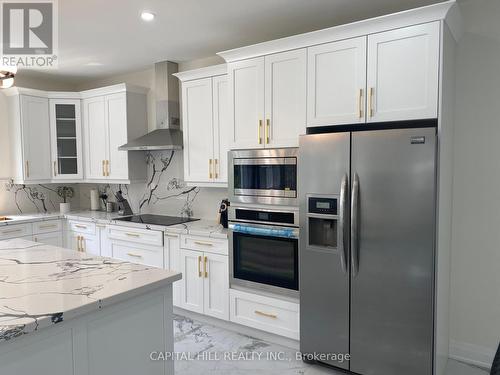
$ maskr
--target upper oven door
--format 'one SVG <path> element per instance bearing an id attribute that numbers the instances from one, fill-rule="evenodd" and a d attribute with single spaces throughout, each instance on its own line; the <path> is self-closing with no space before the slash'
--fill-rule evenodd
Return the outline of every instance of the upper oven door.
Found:
<path id="1" fill-rule="evenodd" d="M 229 163 L 230 161 L 229 170 L 230 174 L 229 181 L 229 186 L 230 202 L 296 205 L 297 201 L 297 149 L 293 148 L 291 149 L 253 150 L 237 151 L 230 152 Z"/>

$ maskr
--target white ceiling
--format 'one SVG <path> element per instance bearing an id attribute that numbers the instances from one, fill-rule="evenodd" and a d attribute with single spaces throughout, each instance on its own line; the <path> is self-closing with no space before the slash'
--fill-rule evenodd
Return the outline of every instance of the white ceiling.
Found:
<path id="1" fill-rule="evenodd" d="M 59 69 L 47 73 L 77 82 L 91 78 L 96 78 L 148 68 L 155 62 L 165 60 L 180 62 L 211 56 L 219 51 L 328 27 L 340 24 L 439 2 L 441 0 L 59 0 Z M 150 10 L 156 14 L 155 20 L 149 24 L 140 19 L 141 10 Z"/>

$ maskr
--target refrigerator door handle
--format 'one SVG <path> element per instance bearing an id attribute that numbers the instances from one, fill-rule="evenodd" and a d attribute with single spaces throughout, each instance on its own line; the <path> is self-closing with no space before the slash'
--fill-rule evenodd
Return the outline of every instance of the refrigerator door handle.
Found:
<path id="1" fill-rule="evenodd" d="M 346 254 L 348 246 L 348 227 L 346 224 L 346 207 L 348 203 L 347 200 L 348 177 L 346 173 L 342 179 L 341 183 L 340 198 L 339 221 L 339 231 L 341 236 L 340 240 L 339 249 L 341 265 L 342 271 L 346 274 L 348 270 L 347 265 L 347 256 Z"/>
<path id="2" fill-rule="evenodd" d="M 351 255 L 352 273 L 353 277 L 357 276 L 359 268 L 359 217 L 358 219 L 359 211 L 359 179 L 357 173 L 354 173 L 352 189 L 351 200 Z"/>

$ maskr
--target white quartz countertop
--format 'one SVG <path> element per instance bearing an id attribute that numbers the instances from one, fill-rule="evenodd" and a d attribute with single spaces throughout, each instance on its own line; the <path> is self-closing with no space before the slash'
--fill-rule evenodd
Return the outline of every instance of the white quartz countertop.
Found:
<path id="1" fill-rule="evenodd" d="M 5 215 L 13 220 L 0 221 L 0 226 L 5 225 L 9 225 L 61 218 L 65 218 L 71 220 L 95 222 L 95 223 L 119 225 L 131 227 L 144 228 L 155 230 L 159 230 L 179 234 L 187 234 L 215 238 L 226 239 L 228 234 L 227 230 L 220 225 L 214 220 L 203 219 L 181 224 L 170 226 L 153 225 L 134 223 L 118 220 L 120 217 L 116 212 L 112 213 L 97 211 L 83 210 L 85 211 L 75 211 L 65 214 L 61 214 L 57 212 L 53 213 L 25 215 Z"/>
<path id="2" fill-rule="evenodd" d="M 0 241 L 0 343 L 21 336 L 75 317 L 168 285 L 182 278 L 180 273 L 103 257 L 91 256 L 79 252 L 19 239 Z"/>

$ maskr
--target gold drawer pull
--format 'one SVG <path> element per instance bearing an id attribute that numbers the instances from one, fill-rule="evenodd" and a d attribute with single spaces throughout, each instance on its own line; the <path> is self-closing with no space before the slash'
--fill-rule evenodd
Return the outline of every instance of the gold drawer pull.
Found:
<path id="1" fill-rule="evenodd" d="M 73 225 L 77 228 L 83 229 L 87 229 L 87 226 L 78 224 Z"/>
<path id="2" fill-rule="evenodd" d="M 48 224 L 46 225 L 39 225 L 39 229 L 44 229 L 55 228 L 58 226 L 55 224 Z"/>
<path id="3" fill-rule="evenodd" d="M 100 224 L 96 224 L 96 227 L 101 228 L 106 228 L 106 225 Z"/>
<path id="4" fill-rule="evenodd" d="M 142 256 L 137 254 L 131 253 L 130 252 L 126 254 L 132 257 L 139 258 L 143 258 Z"/>
<path id="5" fill-rule="evenodd" d="M 204 277 L 207 278 L 208 276 L 207 267 L 207 263 L 208 259 L 206 255 L 204 258 Z"/>
<path id="6" fill-rule="evenodd" d="M 215 179 L 218 179 L 219 175 L 218 170 L 219 166 L 218 168 L 218 159 L 214 159 L 214 169 Z"/>
<path id="7" fill-rule="evenodd" d="M 57 176 L 57 162 L 55 161 L 53 162 L 54 170 L 54 176 Z"/>
<path id="8" fill-rule="evenodd" d="M 105 171 L 106 169 L 106 176 L 110 176 L 110 164 L 109 160 L 106 160 L 105 162 L 106 166 Z"/>
<path id="9" fill-rule="evenodd" d="M 213 243 L 198 241 L 194 241 L 195 244 L 203 246 L 214 246 L 214 244 Z"/>
<path id="10" fill-rule="evenodd" d="M 363 89 L 359 89 L 358 106 L 358 117 L 361 118 L 363 117 L 363 105 L 362 101 L 363 97 Z"/>
<path id="11" fill-rule="evenodd" d="M 265 137 L 265 143 L 268 144 L 269 144 L 270 140 L 270 119 L 266 119 Z"/>
<path id="12" fill-rule="evenodd" d="M 212 159 L 209 159 L 209 179 L 212 179 L 213 178 L 212 167 Z"/>
<path id="13" fill-rule="evenodd" d="M 369 113 L 370 117 L 373 117 L 374 115 L 374 113 L 373 98 L 375 94 L 374 91 L 375 90 L 372 86 L 369 91 L 369 98 L 368 102 L 369 106 Z"/>
<path id="14" fill-rule="evenodd" d="M 129 232 L 126 233 L 124 234 L 130 237 L 136 237 L 136 238 L 140 237 L 140 235 L 135 233 L 127 233 Z"/>
<path id="15" fill-rule="evenodd" d="M 274 319 L 277 319 L 277 315 L 263 312 L 258 310 L 255 310 L 254 313 L 258 315 Z"/>
<path id="16" fill-rule="evenodd" d="M 165 237 L 174 238 L 178 238 L 178 235 L 171 234 L 165 233 L 165 235 L 164 233 Z"/>
<path id="17" fill-rule="evenodd" d="M 202 257 L 200 256 L 198 256 L 198 273 L 199 277 L 202 277 L 201 266 Z"/>
<path id="18" fill-rule="evenodd" d="M 29 178 L 30 176 L 29 165 L 29 161 L 27 161 L 25 162 L 26 168 L 26 177 Z"/>
<path id="19" fill-rule="evenodd" d="M 22 232 L 24 230 L 22 229 L 12 229 L 10 230 L 6 230 L 2 231 L 3 234 L 7 234 L 14 233 Z"/>
<path id="20" fill-rule="evenodd" d="M 102 175 L 105 176 L 106 176 L 105 167 L 105 160 L 102 160 Z"/>
<path id="21" fill-rule="evenodd" d="M 259 120 L 258 125 L 258 144 L 262 144 L 261 131 L 263 120 Z"/>

